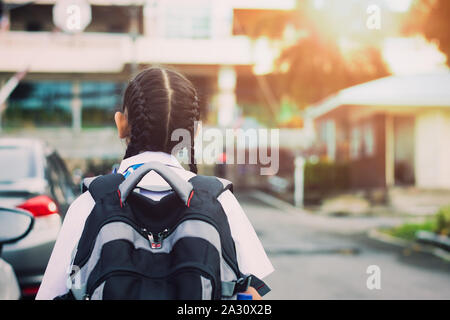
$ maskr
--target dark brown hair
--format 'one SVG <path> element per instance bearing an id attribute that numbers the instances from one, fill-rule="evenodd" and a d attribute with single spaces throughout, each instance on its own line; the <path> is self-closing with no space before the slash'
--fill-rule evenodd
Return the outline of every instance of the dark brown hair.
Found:
<path id="1" fill-rule="evenodd" d="M 172 132 L 179 128 L 188 130 L 191 138 L 189 167 L 192 172 L 197 173 L 197 169 L 194 159 L 194 123 L 199 120 L 200 113 L 197 93 L 192 83 L 185 77 L 176 71 L 161 67 L 151 67 L 140 72 L 129 83 L 125 91 L 122 110 L 127 112 L 127 116 L 130 127 L 130 133 L 125 159 L 144 151 L 161 151 L 169 154 L 178 141 L 171 141 Z"/>

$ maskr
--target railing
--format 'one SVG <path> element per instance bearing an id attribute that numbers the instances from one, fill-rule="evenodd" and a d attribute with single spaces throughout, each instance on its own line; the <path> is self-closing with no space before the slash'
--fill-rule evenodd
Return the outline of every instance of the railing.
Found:
<path id="1" fill-rule="evenodd" d="M 253 65 L 254 61 L 253 46 L 252 41 L 246 37 L 239 36 L 222 39 L 169 39 L 145 37 L 139 37 L 134 44 L 130 37 L 125 34 L 86 33 L 75 35 L 47 32 L 33 32 L 12 31 L 0 33 L 0 72 L 14 72 L 28 68 L 31 72 L 54 73 L 115 73 L 123 70 L 124 65 L 132 62 L 135 58 L 137 63 L 148 64 L 152 63 L 202 65 Z"/>

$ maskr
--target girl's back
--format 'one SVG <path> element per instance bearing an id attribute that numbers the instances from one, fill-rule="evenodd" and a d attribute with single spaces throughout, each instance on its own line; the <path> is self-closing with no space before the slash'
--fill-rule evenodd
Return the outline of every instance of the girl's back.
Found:
<path id="1" fill-rule="evenodd" d="M 196 91 L 191 82 L 177 72 L 157 67 L 145 70 L 138 74 L 129 84 L 125 92 L 122 112 L 116 112 L 115 119 L 120 138 L 127 141 L 127 149 L 124 159 L 121 163 L 118 172 L 126 177 L 141 164 L 155 161 L 162 164 L 186 181 L 196 175 L 197 169 L 194 159 L 194 142 L 195 126 L 199 118 L 199 102 Z M 50 299 L 68 292 L 67 281 L 72 269 L 72 253 L 76 247 L 81 236 L 87 219 L 96 203 L 89 192 L 85 192 L 72 204 L 68 211 L 48 265 L 37 299 Z M 220 194 L 218 200 L 227 218 L 236 249 L 236 254 L 240 270 L 245 274 L 253 274 L 262 279 L 272 272 L 273 268 L 253 228 L 234 195 L 228 190 Z M 141 194 L 155 201 L 159 201 L 171 193 L 170 186 L 154 171 L 145 176 L 138 186 Z M 182 148 L 187 148 L 190 156 L 189 171 L 185 170 L 172 154 Z M 186 141 L 174 141 L 172 135 L 176 129 L 183 129 L 191 138 Z M 152 186 L 149 191 L 145 186 Z"/>

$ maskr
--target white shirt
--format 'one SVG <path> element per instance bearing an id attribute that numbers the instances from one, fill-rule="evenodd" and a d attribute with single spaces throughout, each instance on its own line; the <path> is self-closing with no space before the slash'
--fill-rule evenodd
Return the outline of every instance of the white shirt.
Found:
<path id="1" fill-rule="evenodd" d="M 71 255 L 81 236 L 86 219 L 94 207 L 95 203 L 89 192 L 85 192 L 76 199 L 69 208 L 66 215 L 44 275 L 40 288 L 36 297 L 37 300 L 47 300 L 69 292 L 66 283 L 71 266 Z M 240 270 L 245 274 L 253 274 L 262 279 L 274 271 L 274 270 L 254 229 L 235 197 L 230 191 L 225 191 L 219 196 L 218 200 L 221 204 L 228 219 L 232 236 L 234 240 Z M 123 160 L 117 173 L 124 173 L 131 165 L 153 161 L 157 161 L 165 164 L 185 180 L 189 179 L 195 175 L 181 166 L 174 156 L 161 152 L 145 152 Z M 158 175 L 152 171 L 141 180 L 142 185 L 162 185 L 167 186 L 166 182 Z M 145 191 L 145 195 L 154 200 L 158 200 L 165 196 L 168 192 L 153 192 Z"/>

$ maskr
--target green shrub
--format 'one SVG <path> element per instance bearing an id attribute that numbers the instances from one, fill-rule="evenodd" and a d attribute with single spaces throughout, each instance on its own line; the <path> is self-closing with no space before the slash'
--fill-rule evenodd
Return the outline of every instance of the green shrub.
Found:
<path id="1" fill-rule="evenodd" d="M 440 209 L 437 213 L 435 217 L 436 225 L 435 232 L 442 235 L 450 236 L 450 206 L 445 206 Z"/>
<path id="2" fill-rule="evenodd" d="M 428 231 L 433 232 L 435 229 L 436 225 L 434 220 L 428 220 L 422 223 L 407 223 L 398 227 L 391 229 L 388 233 L 396 237 L 397 237 L 408 240 L 415 240 L 417 231 Z"/>
<path id="3" fill-rule="evenodd" d="M 331 194 L 338 192 L 344 192 L 350 189 L 349 163 L 337 163 L 321 161 L 316 163 L 306 162 L 305 167 L 305 186 L 304 184 L 305 192 L 305 200 L 308 202 L 320 201 Z"/>
<path id="4" fill-rule="evenodd" d="M 417 231 L 427 231 L 434 232 L 438 234 L 443 235 L 450 236 L 450 206 L 445 206 L 438 211 L 434 217 L 428 219 L 421 223 L 406 223 L 400 226 L 390 229 L 384 230 L 384 232 L 393 236 L 408 240 L 415 240 Z"/>

